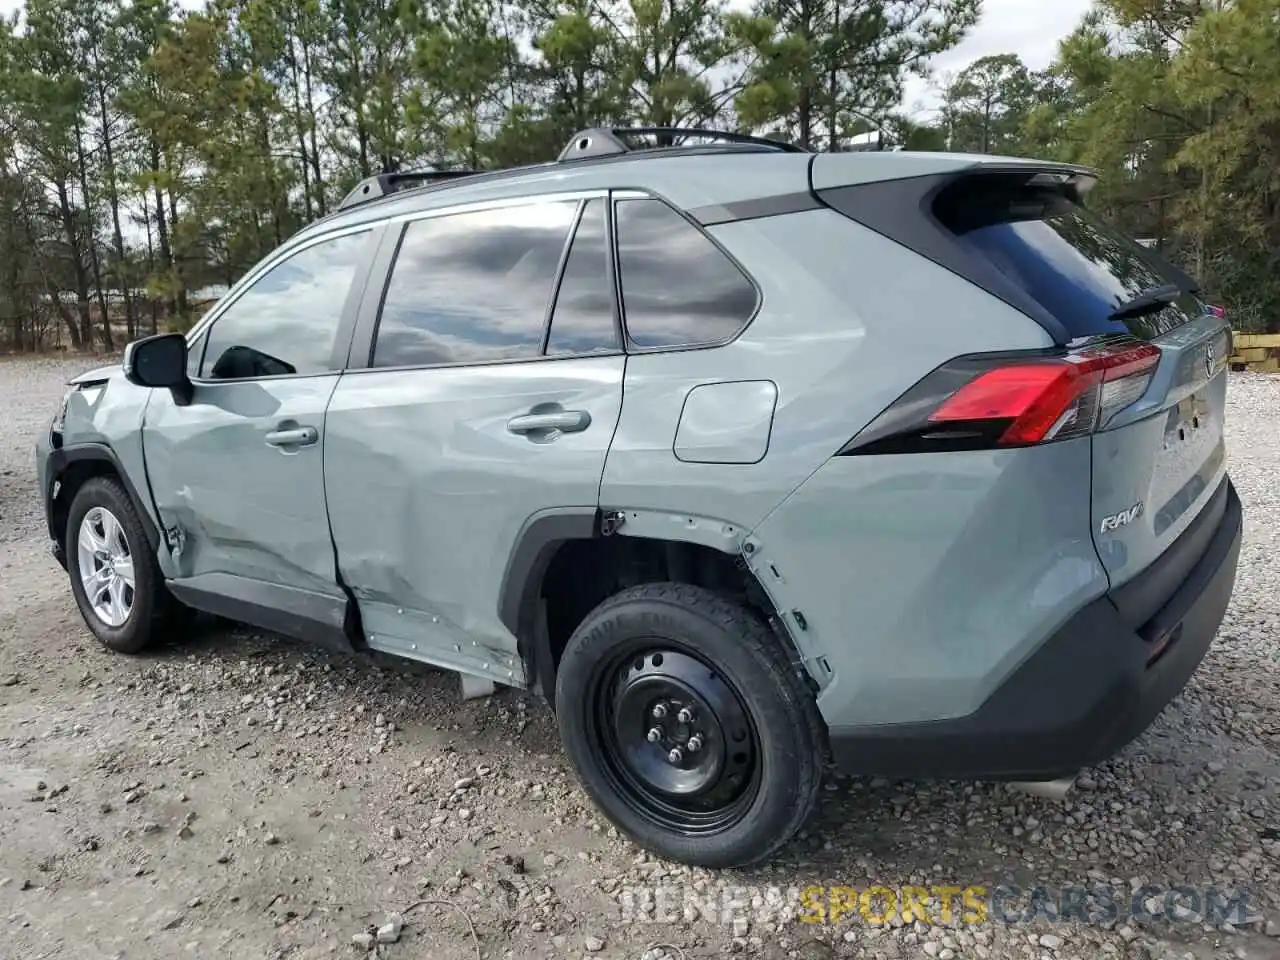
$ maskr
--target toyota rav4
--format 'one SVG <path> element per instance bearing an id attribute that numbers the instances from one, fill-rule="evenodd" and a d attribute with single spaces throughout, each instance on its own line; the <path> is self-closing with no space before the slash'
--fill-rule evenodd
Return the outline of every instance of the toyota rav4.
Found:
<path id="1" fill-rule="evenodd" d="M 576 136 L 556 162 L 490 173 L 377 175 L 252 268 L 191 331 L 133 342 L 119 365 L 76 377 L 37 452 L 51 540 L 87 626 L 105 646 L 129 654 L 171 634 L 182 610 L 202 610 L 342 650 L 376 650 L 457 671 L 470 694 L 500 685 L 537 690 L 552 703 L 568 757 L 586 791 L 619 829 L 663 857 L 720 868 L 767 859 L 807 820 L 826 768 L 896 777 L 1054 779 L 1103 760 L 1138 735 L 1191 677 L 1213 638 L 1233 590 L 1242 512 L 1225 467 L 1223 424 L 1230 328 L 1187 275 L 1108 225 L 1089 208 L 1090 170 L 1035 160 L 899 152 L 814 154 L 768 140 L 702 131 L 593 129 Z"/>

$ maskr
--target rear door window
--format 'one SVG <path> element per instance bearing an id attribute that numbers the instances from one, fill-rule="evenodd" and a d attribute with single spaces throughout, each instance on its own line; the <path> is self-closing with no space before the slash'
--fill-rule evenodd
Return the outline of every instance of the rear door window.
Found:
<path id="1" fill-rule="evenodd" d="M 492 362 L 535 358 L 541 355 L 546 314 L 560 261 L 579 202 L 563 200 L 452 214 L 411 222 L 406 229 L 388 283 L 375 339 L 373 367 L 393 367 Z"/>
<path id="2" fill-rule="evenodd" d="M 1198 316 L 1202 308 L 1185 275 L 1161 261 L 1085 207 L 1057 190 L 1020 184 L 1012 188 L 996 183 L 978 184 L 977 177 L 946 190 L 934 206 L 939 219 L 973 251 L 1017 285 L 1058 320 L 1072 337 L 1125 333 L 1150 340 Z M 1163 297 L 1135 315 L 1116 319 L 1116 310 L 1151 292 L 1172 286 L 1180 287 L 1180 294 Z"/>
<path id="3" fill-rule="evenodd" d="M 618 199 L 615 210 L 619 270 L 626 330 L 632 344 L 643 349 L 716 344 L 732 339 L 751 319 L 758 301 L 755 286 L 715 243 L 665 203 L 654 198 Z"/>

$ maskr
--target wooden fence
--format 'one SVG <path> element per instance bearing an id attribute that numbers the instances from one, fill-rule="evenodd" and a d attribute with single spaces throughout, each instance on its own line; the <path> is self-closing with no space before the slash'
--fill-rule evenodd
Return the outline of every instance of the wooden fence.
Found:
<path id="1" fill-rule="evenodd" d="M 1233 353 L 1228 362 L 1233 370 L 1247 370 L 1255 372 L 1280 372 L 1280 334 L 1258 334 L 1236 333 L 1232 336 L 1234 341 Z"/>

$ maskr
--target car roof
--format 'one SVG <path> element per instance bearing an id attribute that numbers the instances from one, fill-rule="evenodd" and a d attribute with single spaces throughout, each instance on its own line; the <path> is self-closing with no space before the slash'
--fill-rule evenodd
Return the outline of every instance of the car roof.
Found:
<path id="1" fill-rule="evenodd" d="M 335 213 L 304 228 L 305 233 L 385 220 L 415 213 L 485 201 L 606 189 L 636 189 L 659 194 L 682 208 L 730 202 L 807 188 L 808 168 L 813 154 L 701 150 L 673 150 L 599 160 L 549 163 L 464 177 L 401 191 Z"/>
<path id="2" fill-rule="evenodd" d="M 637 149 L 621 146 L 581 158 L 566 156 L 575 143 L 609 138 L 615 131 L 598 129 L 579 133 L 556 161 L 483 173 L 431 171 L 369 178 L 348 195 L 341 209 L 303 228 L 292 240 L 301 241 L 335 229 L 374 223 L 467 204 L 608 189 L 632 189 L 657 195 L 685 210 L 788 195 L 829 187 L 941 174 L 971 168 L 1035 168 L 1087 175 L 1086 168 L 1021 158 L 953 153 L 890 151 L 813 153 L 772 141 L 706 131 L 692 132 L 729 138 L 725 144 Z M 424 184 L 399 191 L 389 182 L 401 177 Z M 373 194 L 368 200 L 357 196 L 364 191 Z M 630 128 L 651 132 L 661 128 Z"/>

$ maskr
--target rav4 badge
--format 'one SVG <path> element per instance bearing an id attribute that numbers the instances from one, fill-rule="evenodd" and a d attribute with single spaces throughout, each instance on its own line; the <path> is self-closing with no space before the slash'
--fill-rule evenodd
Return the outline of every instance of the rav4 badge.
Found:
<path id="1" fill-rule="evenodd" d="M 1100 525 L 1100 533 L 1108 533 L 1127 525 L 1139 517 L 1142 513 L 1144 505 L 1141 501 L 1127 509 L 1103 518 Z"/>

